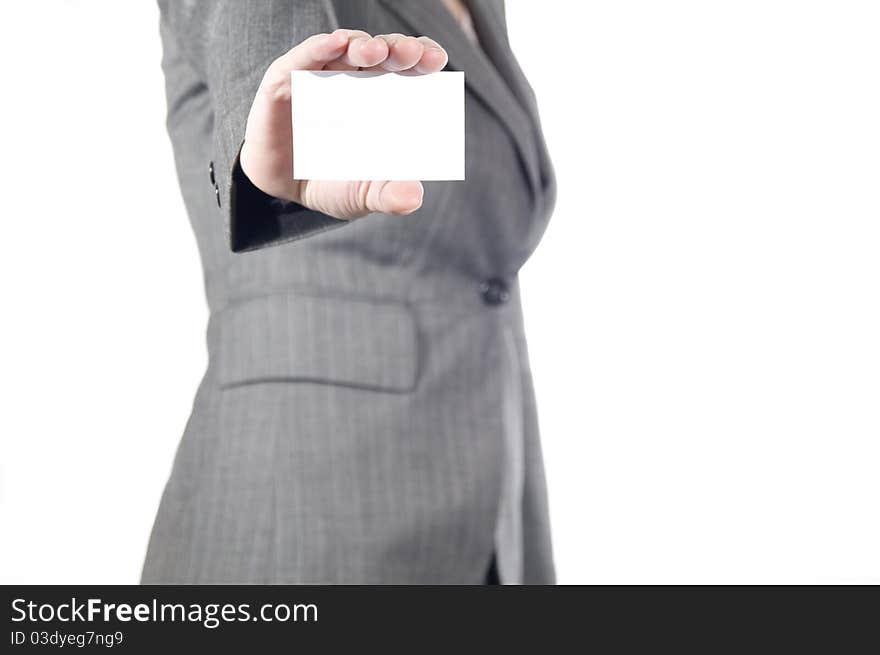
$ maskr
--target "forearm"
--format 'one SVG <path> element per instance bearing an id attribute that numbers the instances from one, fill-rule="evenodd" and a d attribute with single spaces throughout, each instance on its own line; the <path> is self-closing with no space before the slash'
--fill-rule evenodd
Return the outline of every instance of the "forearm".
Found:
<path id="1" fill-rule="evenodd" d="M 276 201 L 252 185 L 240 168 L 238 158 L 244 138 L 250 107 L 265 72 L 276 58 L 312 34 L 332 31 L 336 27 L 333 9 L 329 0 L 293 0 L 289 2 L 234 2 L 230 0 L 208 3 L 184 3 L 173 0 L 160 0 L 163 42 L 166 51 L 175 51 L 197 73 L 207 87 L 213 111 L 211 159 L 218 203 L 217 211 L 222 216 L 230 248 L 234 251 L 250 250 L 300 238 L 340 225 L 344 222 L 289 202 Z"/>

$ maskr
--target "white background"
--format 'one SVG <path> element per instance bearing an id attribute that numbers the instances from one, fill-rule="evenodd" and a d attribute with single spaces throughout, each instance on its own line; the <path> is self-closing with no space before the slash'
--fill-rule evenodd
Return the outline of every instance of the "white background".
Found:
<path id="1" fill-rule="evenodd" d="M 527 319 L 546 452 L 560 581 L 567 583 L 755 583 L 880 582 L 880 192 L 880 38 L 880 9 L 875 1 L 801 0 L 551 2 L 508 1 L 511 40 L 537 92 L 560 186 L 556 215 L 542 245 L 523 271 Z M 3 74 L 0 384 L 0 581 L 38 583 L 136 583 L 154 513 L 206 359 L 203 332 L 207 318 L 197 254 L 176 185 L 165 119 L 156 10 L 152 2 L 91 1 L 3 3 L 0 13 L 0 58 Z"/>

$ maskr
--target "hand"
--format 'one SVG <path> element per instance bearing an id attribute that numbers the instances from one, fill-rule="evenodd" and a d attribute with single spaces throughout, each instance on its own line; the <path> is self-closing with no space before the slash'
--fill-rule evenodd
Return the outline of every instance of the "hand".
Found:
<path id="1" fill-rule="evenodd" d="M 256 187 L 271 196 L 291 201 L 340 219 L 352 219 L 374 212 L 409 215 L 422 205 L 423 187 L 419 181 L 350 181 L 294 180 L 290 106 L 292 70 L 374 70 L 392 72 L 407 70 L 426 74 L 442 70 L 447 62 L 447 54 L 443 48 L 427 37 L 411 37 L 398 34 L 372 36 L 362 31 L 339 29 L 330 34 L 320 34 L 310 37 L 274 61 L 266 71 L 251 107 L 240 157 L 242 170 Z"/>

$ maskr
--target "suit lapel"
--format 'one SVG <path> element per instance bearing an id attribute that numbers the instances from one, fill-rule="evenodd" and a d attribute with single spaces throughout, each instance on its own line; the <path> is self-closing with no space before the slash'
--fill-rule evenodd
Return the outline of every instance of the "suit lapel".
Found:
<path id="1" fill-rule="evenodd" d="M 533 120 L 537 120 L 537 110 L 527 80 L 510 48 L 504 16 L 503 0 L 471 0 L 468 4 L 475 27 L 480 35 L 481 45 L 498 72 L 503 78 L 514 95 Z"/>
<path id="2" fill-rule="evenodd" d="M 535 129 L 530 112 L 523 109 L 531 105 L 523 104 L 515 87 L 511 88 L 481 48 L 470 41 L 440 0 L 378 0 L 387 8 L 413 29 L 415 34 L 428 36 L 445 47 L 449 55 L 449 69 L 465 71 L 465 83 L 468 89 L 482 101 L 506 128 L 516 145 L 533 191 L 539 188 L 539 172 L 533 133 Z M 472 9 L 472 16 L 481 41 L 493 57 L 499 62 L 512 57 L 509 50 L 501 47 L 501 42 L 506 41 L 500 16 L 490 17 L 491 9 L 482 6 L 477 10 Z M 481 4 L 474 2 L 470 6 Z"/>

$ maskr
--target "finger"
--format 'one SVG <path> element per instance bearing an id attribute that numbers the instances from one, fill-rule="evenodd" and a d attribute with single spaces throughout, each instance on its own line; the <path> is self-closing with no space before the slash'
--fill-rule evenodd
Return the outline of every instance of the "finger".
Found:
<path id="1" fill-rule="evenodd" d="M 387 58 L 388 54 L 388 47 L 386 42 L 380 38 L 371 37 L 367 34 L 360 34 L 352 36 L 349 40 L 348 47 L 339 59 L 344 63 L 357 68 L 370 68 L 379 64 Z"/>
<path id="2" fill-rule="evenodd" d="M 313 35 L 272 62 L 264 74 L 260 86 L 260 92 L 271 98 L 282 101 L 290 100 L 290 71 L 295 70 L 320 70 L 329 62 L 335 60 L 344 53 L 348 45 L 348 37 L 345 30 L 338 30 L 331 34 L 323 34 Z"/>
<path id="3" fill-rule="evenodd" d="M 360 184 L 367 185 L 361 191 L 367 211 L 374 212 L 403 215 L 410 214 L 420 208 L 422 204 L 424 191 L 421 182 L 415 181 L 390 181 L 386 182 L 365 182 Z"/>
<path id="4" fill-rule="evenodd" d="M 432 73 L 440 71 L 445 67 L 448 61 L 448 56 L 445 50 L 436 41 L 424 36 L 420 36 L 417 40 L 423 44 L 423 53 L 419 61 L 412 67 L 416 72 L 423 73 Z"/>
<path id="5" fill-rule="evenodd" d="M 419 62 L 424 51 L 424 46 L 418 39 L 400 34 L 388 34 L 375 37 L 384 40 L 388 47 L 388 57 L 377 66 L 371 69 L 392 72 L 396 72 L 410 69 Z"/>
<path id="6" fill-rule="evenodd" d="M 340 29 L 330 34 L 318 34 L 310 37 L 277 59 L 270 67 L 281 68 L 283 73 L 288 73 L 292 70 L 320 70 L 325 64 L 338 58 L 344 53 L 349 43 L 349 31 Z"/>
<path id="7" fill-rule="evenodd" d="M 324 65 L 324 70 L 339 71 L 359 70 L 361 66 L 350 64 L 347 55 L 348 44 L 346 44 L 346 48 L 340 53 L 338 58 Z M 346 33 L 349 42 L 355 38 L 370 38 L 369 34 L 360 30 L 340 30 Z"/>

